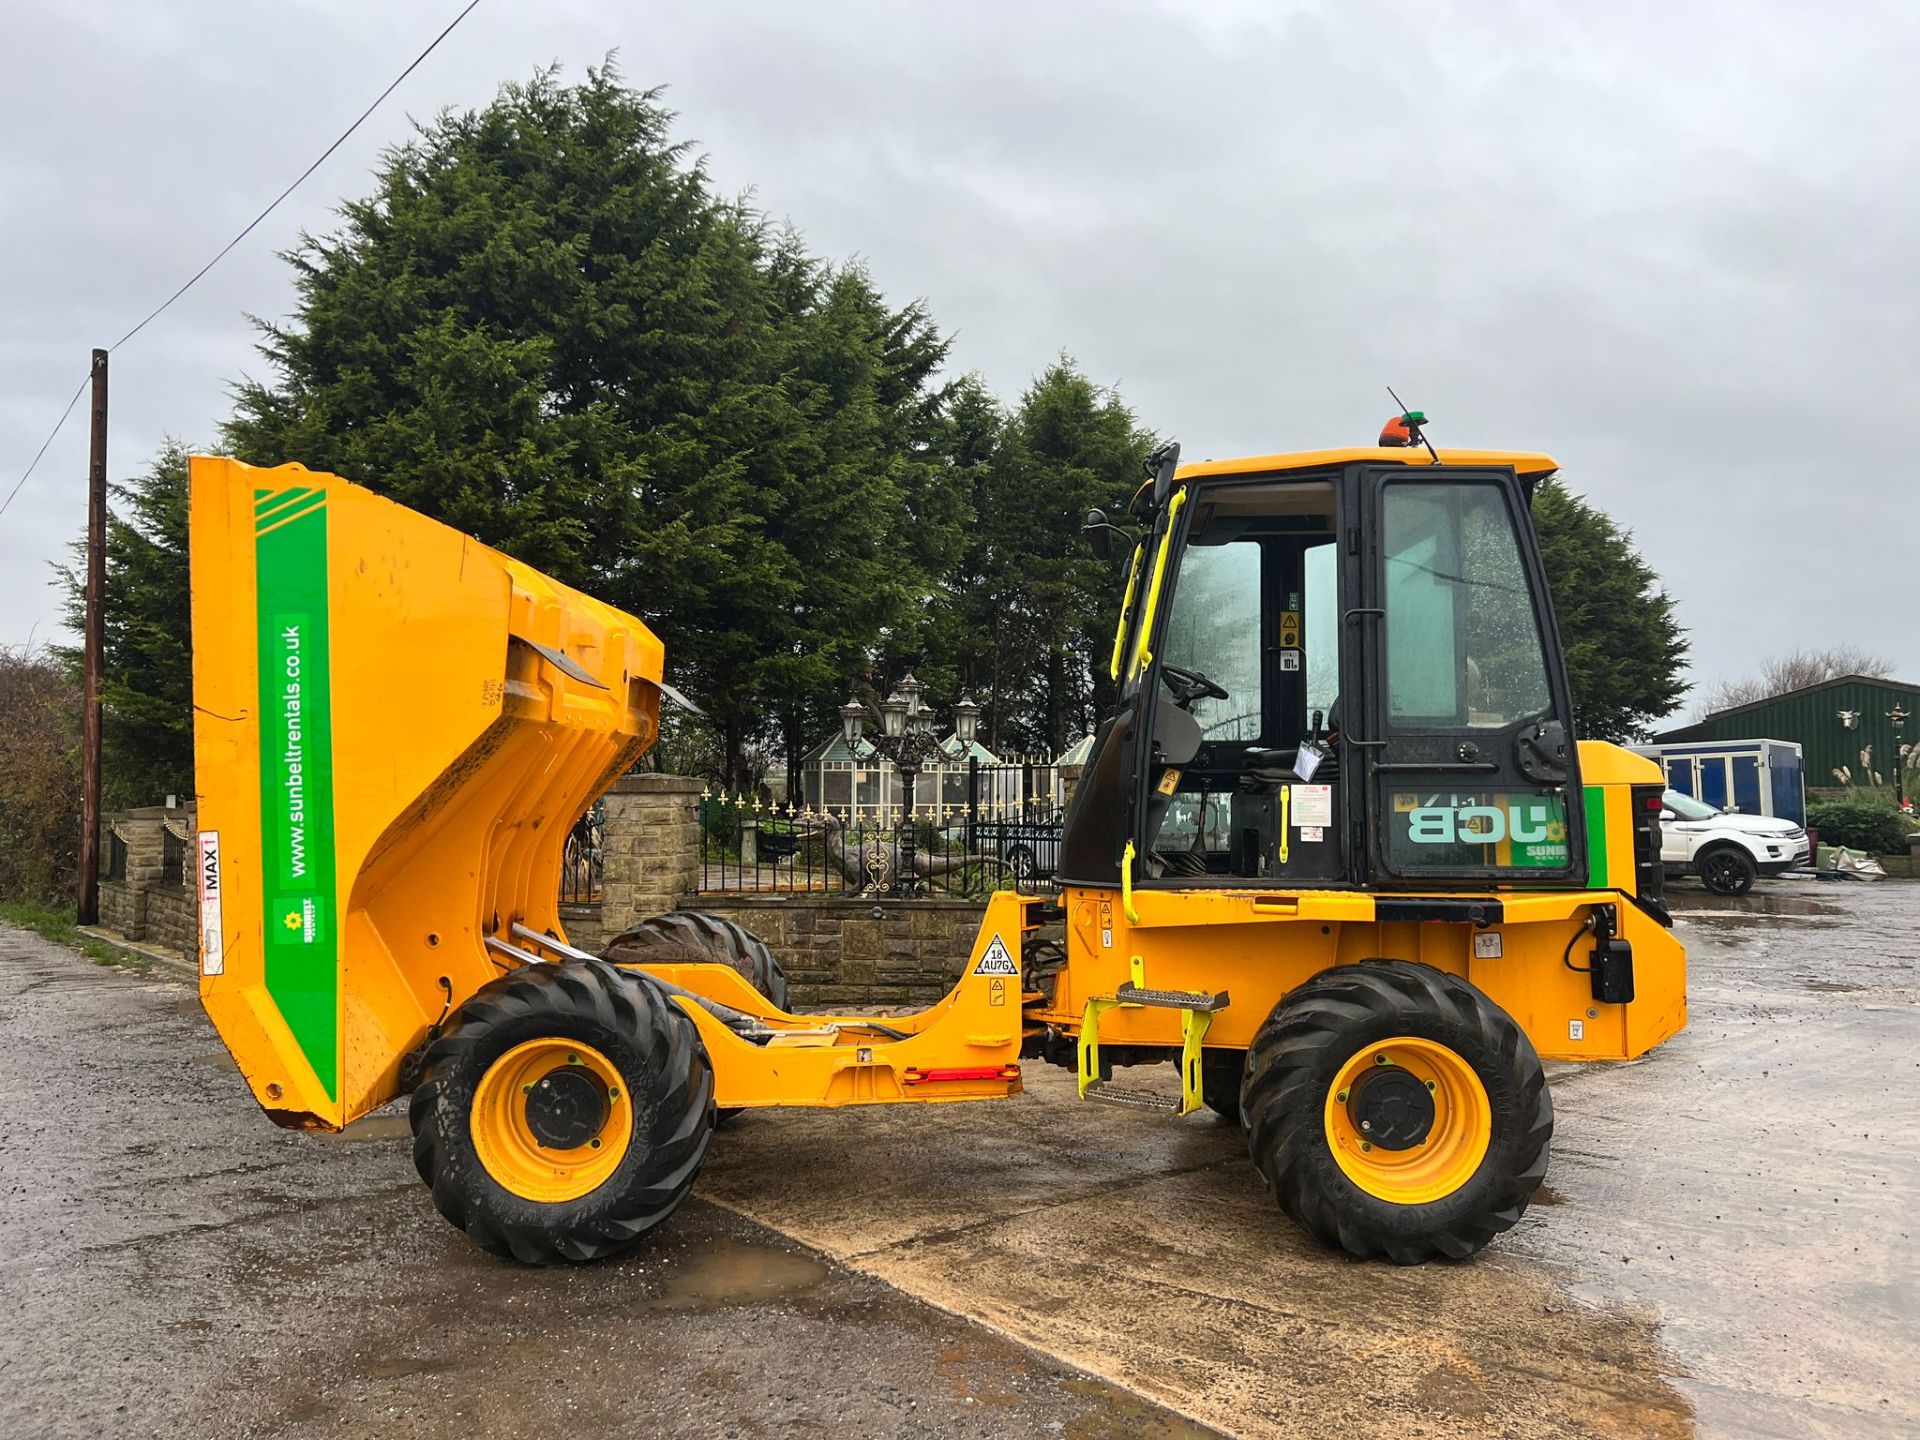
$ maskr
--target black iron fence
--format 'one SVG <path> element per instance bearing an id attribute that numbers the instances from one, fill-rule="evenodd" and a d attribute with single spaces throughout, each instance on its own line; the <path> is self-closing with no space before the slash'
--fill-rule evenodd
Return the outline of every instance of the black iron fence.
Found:
<path id="1" fill-rule="evenodd" d="M 855 809 L 804 805 L 708 793 L 701 801 L 701 891 L 729 893 L 801 892 L 931 898 L 982 898 L 1001 888 L 1041 894 L 1053 890 L 1060 842 L 1063 797 L 1059 777 L 1049 765 L 992 766 L 973 763 L 965 771 L 963 787 L 944 787 L 948 797 L 941 803 L 893 804 Z"/>
<path id="2" fill-rule="evenodd" d="M 177 835 L 169 823 L 162 826 L 162 853 L 161 880 L 164 885 L 180 886 L 185 883 L 187 842 L 184 832 Z"/>
<path id="3" fill-rule="evenodd" d="M 566 842 L 559 899 L 562 904 L 599 904 L 603 899 L 604 861 L 604 805 L 597 801 L 572 827 Z"/>

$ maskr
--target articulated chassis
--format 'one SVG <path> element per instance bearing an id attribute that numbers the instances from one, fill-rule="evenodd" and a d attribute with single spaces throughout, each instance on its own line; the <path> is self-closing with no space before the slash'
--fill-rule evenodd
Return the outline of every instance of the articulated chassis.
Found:
<path id="1" fill-rule="evenodd" d="M 1539 1053 L 1551 1059 L 1618 1060 L 1636 1057 L 1685 1024 L 1683 956 L 1664 928 L 1613 891 L 1511 895 L 1483 902 L 1481 920 L 1392 917 L 1458 915 L 1459 897 L 1396 897 L 1385 905 L 1366 892 L 1133 891 L 1069 888 L 1058 900 L 1001 893 L 990 901 L 962 978 L 939 1003 L 907 1016 L 791 1015 L 776 1008 L 736 970 L 724 964 L 631 965 L 671 990 L 695 1022 L 713 1062 L 718 1107 L 825 1106 L 1002 1098 L 1019 1093 L 1022 1052 L 1074 1065 L 1082 1096 L 1138 1097 L 1109 1091 L 1111 1063 L 1177 1059 L 1183 1082 L 1178 1114 L 1200 1108 L 1203 1051 L 1245 1051 L 1279 1000 L 1323 971 L 1384 957 L 1415 961 L 1466 979 L 1515 1019 Z M 1586 969 L 1571 963 L 1597 912 L 1633 947 L 1639 994 L 1632 1003 L 1599 1003 Z M 522 929 L 526 946 L 579 957 L 581 953 Z M 1041 939 L 1055 925 L 1065 928 L 1062 940 Z"/>

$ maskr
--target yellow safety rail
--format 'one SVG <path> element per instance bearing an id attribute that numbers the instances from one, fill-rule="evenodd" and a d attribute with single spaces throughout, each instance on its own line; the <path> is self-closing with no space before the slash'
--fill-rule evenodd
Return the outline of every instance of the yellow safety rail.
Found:
<path id="1" fill-rule="evenodd" d="M 1128 672 L 1130 676 L 1139 676 L 1153 658 L 1147 643 L 1155 621 L 1177 517 L 1187 498 L 1187 491 L 1183 490 L 1175 495 L 1168 508 L 1165 527 L 1157 553 L 1137 632 L 1132 663 Z"/>

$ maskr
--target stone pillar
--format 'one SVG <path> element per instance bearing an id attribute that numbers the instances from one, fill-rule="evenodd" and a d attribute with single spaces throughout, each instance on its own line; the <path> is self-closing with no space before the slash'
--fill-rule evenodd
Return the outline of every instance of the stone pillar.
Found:
<path id="1" fill-rule="evenodd" d="M 1083 766 L 1079 764 L 1061 764 L 1057 768 L 1061 784 L 1062 796 L 1061 804 L 1063 812 L 1071 803 L 1082 774 Z"/>
<path id="2" fill-rule="evenodd" d="M 643 918 L 678 908 L 698 888 L 700 864 L 699 799 L 704 785 L 697 779 L 644 773 L 622 777 L 604 796 L 602 925 L 609 939 Z"/>

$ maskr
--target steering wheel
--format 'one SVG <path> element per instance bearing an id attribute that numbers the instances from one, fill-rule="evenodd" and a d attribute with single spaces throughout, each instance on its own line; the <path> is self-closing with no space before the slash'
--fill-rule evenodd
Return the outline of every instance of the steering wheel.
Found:
<path id="1" fill-rule="evenodd" d="M 1189 708 L 1196 699 L 1204 697 L 1225 700 L 1229 698 L 1229 692 L 1202 673 L 1162 661 L 1160 665 L 1161 676 L 1173 695 L 1175 704 L 1184 709 Z"/>

